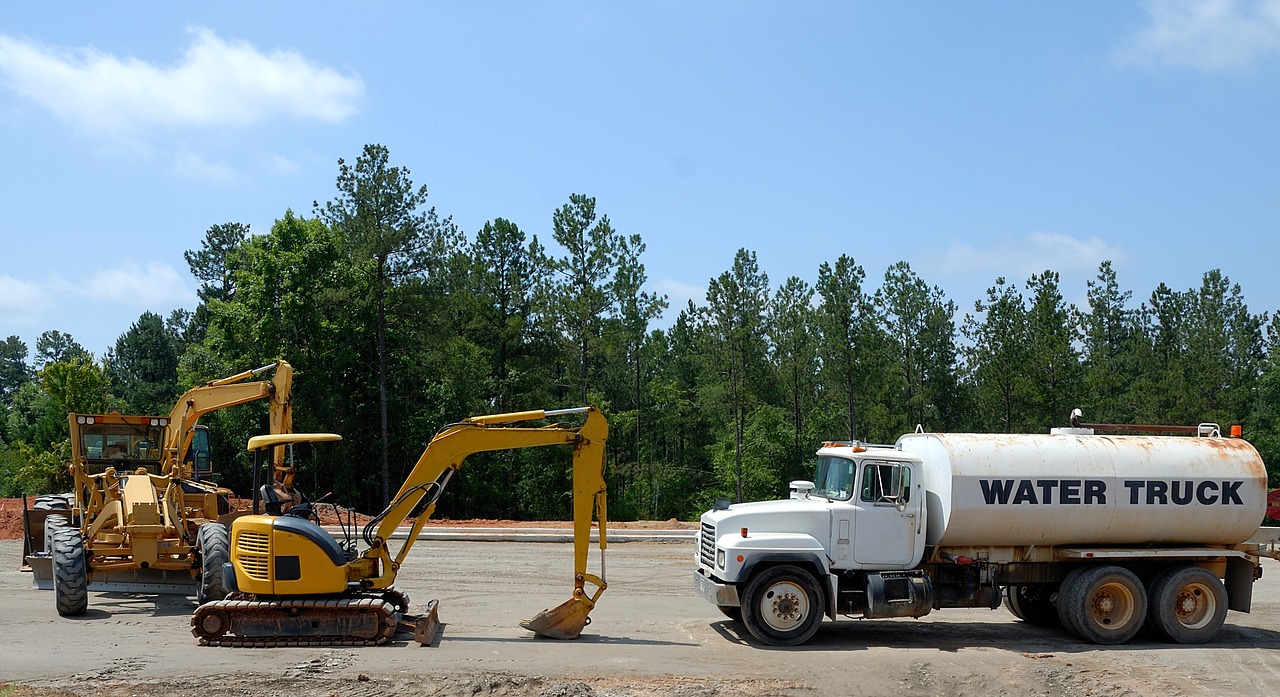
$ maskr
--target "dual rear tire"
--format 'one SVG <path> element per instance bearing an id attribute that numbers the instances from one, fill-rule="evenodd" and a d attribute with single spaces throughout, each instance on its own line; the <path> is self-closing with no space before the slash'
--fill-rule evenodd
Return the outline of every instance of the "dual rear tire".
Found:
<path id="1" fill-rule="evenodd" d="M 1207 642 L 1215 637 L 1224 623 L 1227 610 L 1227 596 L 1225 588 L 1215 574 L 1201 567 L 1191 566 L 1174 567 L 1159 575 L 1146 587 L 1133 571 L 1117 566 L 1104 565 L 1077 568 L 1063 580 L 1057 596 L 1057 613 L 1062 625 L 1082 638 L 1097 644 L 1112 645 L 1130 641 L 1146 623 L 1170 641 L 1187 644 Z"/>

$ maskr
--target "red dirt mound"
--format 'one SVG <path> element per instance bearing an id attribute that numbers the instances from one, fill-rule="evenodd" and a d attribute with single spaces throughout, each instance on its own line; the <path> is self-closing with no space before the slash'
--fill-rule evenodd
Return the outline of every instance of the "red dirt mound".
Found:
<path id="1" fill-rule="evenodd" d="M 432 527 L 473 527 L 513 528 L 520 527 L 555 528 L 571 528 L 571 521 L 525 521 L 468 519 L 462 520 L 432 519 L 425 524 Z M 23 503 L 21 498 L 0 498 L 0 539 L 21 539 L 23 530 L 22 521 Z M 673 519 L 664 521 L 609 522 L 611 528 L 626 529 L 696 529 L 698 523 L 682 522 Z M 323 503 L 316 506 L 323 525 L 345 524 L 348 518 L 348 509 Z M 367 514 L 355 513 L 354 517 L 357 527 L 362 526 L 372 518 Z M 247 510 L 250 504 L 248 500 L 234 498 L 231 503 L 238 509 Z M 28 497 L 28 506 L 34 501 L 34 497 Z"/>

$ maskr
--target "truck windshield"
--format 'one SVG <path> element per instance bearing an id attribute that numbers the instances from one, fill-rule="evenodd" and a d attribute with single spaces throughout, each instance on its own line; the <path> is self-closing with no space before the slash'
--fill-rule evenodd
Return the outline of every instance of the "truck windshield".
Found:
<path id="1" fill-rule="evenodd" d="M 837 500 L 849 500 L 852 495 L 854 465 L 852 461 L 843 458 L 828 456 L 819 456 L 814 479 L 815 487 L 811 494 L 820 497 Z"/>

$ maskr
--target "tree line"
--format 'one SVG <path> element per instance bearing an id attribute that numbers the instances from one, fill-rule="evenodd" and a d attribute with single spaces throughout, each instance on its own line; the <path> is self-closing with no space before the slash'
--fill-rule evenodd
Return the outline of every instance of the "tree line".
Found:
<path id="1" fill-rule="evenodd" d="M 820 263 L 813 281 L 794 276 L 773 284 L 750 249 L 738 249 L 730 267 L 709 281 L 705 302 L 688 301 L 665 329 L 653 326 L 668 308 L 667 298 L 647 290 L 642 236 L 618 231 L 589 195 L 574 194 L 551 214 L 550 247 L 509 220 L 496 217 L 469 234 L 427 205 L 427 194 L 381 145 L 367 145 L 353 164 L 339 159 L 335 196 L 303 215 L 287 210 L 264 235 L 239 222 L 214 225 L 184 258 L 199 285 L 196 309 L 141 315 L 100 359 L 58 330 L 40 335 L 33 355 L 16 335 L 0 344 L 0 496 L 65 490 L 66 412 L 167 413 L 184 389 L 284 357 L 294 366 L 294 430 L 338 432 L 344 440 L 306 453 L 299 481 L 311 494 L 370 511 L 381 507 L 438 428 L 470 415 L 593 404 L 605 411 L 611 426 L 606 467 L 614 518 L 691 518 L 720 498 L 747 500 L 780 496 L 791 479 L 808 477 L 811 454 L 822 439 L 892 442 L 905 431 L 1046 432 L 1079 406 L 1093 423 L 1238 424 L 1270 463 L 1280 452 L 1280 320 L 1249 311 L 1239 286 L 1218 270 L 1207 271 L 1199 287 L 1176 291 L 1162 283 L 1137 305 L 1108 261 L 1101 264 L 1081 308 L 1066 302 L 1051 269 L 1020 282 L 998 277 L 982 298 L 963 309 L 901 261 L 874 279 L 848 254 Z M 437 511 L 444 517 L 555 519 L 570 515 L 569 457 L 550 448 L 477 455 L 459 472 Z M 230 489 L 248 493 L 247 438 L 266 431 L 266 407 L 259 402 L 209 414 L 216 463 Z"/>

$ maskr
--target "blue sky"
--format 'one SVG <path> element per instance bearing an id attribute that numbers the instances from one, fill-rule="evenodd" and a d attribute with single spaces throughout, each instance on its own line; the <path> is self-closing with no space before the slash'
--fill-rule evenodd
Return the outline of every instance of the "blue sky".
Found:
<path id="1" fill-rule="evenodd" d="M 1020 282 L 1048 267 L 1060 272 L 1066 300 L 1080 304 L 1100 261 L 1111 258 L 1136 307 L 1162 281 L 1179 290 L 1198 286 L 1204 272 L 1218 267 L 1241 287 L 1252 312 L 1280 310 L 1276 223 L 1280 216 L 1280 1 L 1100 1 L 1062 3 L 660 2 L 276 3 L 14 3 L 0 12 L 0 336 L 18 334 L 31 347 L 45 329 L 67 332 L 100 357 L 142 312 L 195 307 L 195 284 L 182 257 L 214 223 L 243 222 L 262 234 L 288 209 L 304 214 L 334 195 L 338 157 L 353 161 L 366 143 L 380 143 L 430 191 L 430 202 L 471 236 L 487 220 L 504 216 L 549 243 L 552 212 L 576 192 L 591 195 L 619 232 L 643 236 L 649 287 L 670 297 L 667 319 L 729 266 L 738 247 L 753 249 L 774 287 L 793 274 L 813 283 L 820 263 L 848 253 L 865 267 L 871 288 L 901 259 L 968 312 L 999 275 Z"/>

